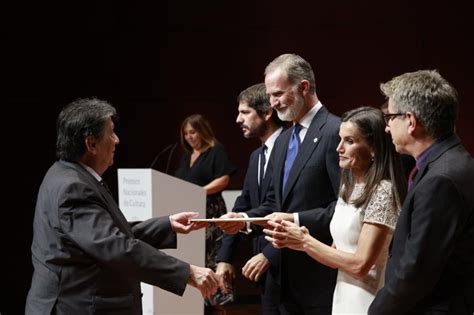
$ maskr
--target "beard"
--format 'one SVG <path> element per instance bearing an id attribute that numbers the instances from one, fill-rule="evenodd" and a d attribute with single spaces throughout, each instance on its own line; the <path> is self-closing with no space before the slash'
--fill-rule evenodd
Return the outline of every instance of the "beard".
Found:
<path id="1" fill-rule="evenodd" d="M 277 114 L 281 121 L 295 121 L 301 112 L 304 106 L 304 100 L 303 98 L 300 94 L 296 93 L 294 95 L 293 104 L 289 106 L 286 107 L 284 111 L 278 110 L 277 108 Z"/>
<path id="2" fill-rule="evenodd" d="M 264 123 L 260 123 L 262 124 L 259 124 L 253 128 L 248 127 L 250 126 L 242 125 L 243 128 L 245 128 L 244 137 L 248 139 L 252 138 L 256 138 L 260 137 L 266 132 L 267 128 L 267 127 Z"/>

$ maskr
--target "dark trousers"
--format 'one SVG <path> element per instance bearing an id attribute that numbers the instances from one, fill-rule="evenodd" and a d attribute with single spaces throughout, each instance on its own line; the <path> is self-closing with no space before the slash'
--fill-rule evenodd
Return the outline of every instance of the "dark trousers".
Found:
<path id="1" fill-rule="evenodd" d="M 275 282 L 272 276 L 269 272 L 266 272 L 263 281 L 263 285 L 261 298 L 262 306 L 262 315 L 283 315 L 280 311 L 280 305 L 279 301 L 280 293 L 279 295 L 280 290 L 280 286 Z"/>

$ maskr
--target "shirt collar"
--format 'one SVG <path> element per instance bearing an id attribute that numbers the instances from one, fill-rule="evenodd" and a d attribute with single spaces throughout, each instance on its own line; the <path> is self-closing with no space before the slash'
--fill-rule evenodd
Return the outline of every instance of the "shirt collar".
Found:
<path id="1" fill-rule="evenodd" d="M 317 113 L 322 107 L 323 106 L 321 102 L 318 99 L 318 101 L 303 117 L 298 123 L 303 127 L 306 129 L 308 129 L 314 117 Z"/>
<path id="2" fill-rule="evenodd" d="M 428 159 L 428 158 L 432 152 L 444 142 L 449 136 L 449 135 L 439 139 L 429 147 L 422 153 L 420 154 L 416 160 L 416 167 L 419 171 L 423 166 L 425 166 Z"/>
<path id="3" fill-rule="evenodd" d="M 86 171 L 88 171 L 93 177 L 97 179 L 98 182 L 101 182 L 102 180 L 101 176 L 98 175 L 92 168 L 81 162 L 79 162 L 80 165 L 86 169 Z"/>
<path id="4" fill-rule="evenodd" d="M 283 129 L 283 127 L 281 127 L 278 129 L 266 140 L 264 144 L 265 144 L 267 148 L 267 152 L 271 152 L 275 142 L 278 137 L 281 133 Z"/>

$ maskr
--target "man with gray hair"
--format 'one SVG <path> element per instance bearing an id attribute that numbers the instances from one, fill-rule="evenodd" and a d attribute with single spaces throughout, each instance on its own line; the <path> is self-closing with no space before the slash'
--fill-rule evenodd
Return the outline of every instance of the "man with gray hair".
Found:
<path id="1" fill-rule="evenodd" d="M 386 131 L 390 133 L 398 152 L 411 155 L 416 159 L 416 164 L 409 176 L 409 190 L 394 233 L 385 276 L 385 285 L 378 293 L 370 307 L 369 314 L 474 314 L 474 193 L 474 160 L 464 147 L 455 132 L 455 123 L 458 111 L 457 91 L 436 71 L 424 70 L 400 75 L 381 85 L 382 92 L 388 99 L 388 113 L 384 114 L 387 126 Z"/>
<path id="2" fill-rule="evenodd" d="M 297 54 L 284 54 L 273 60 L 265 69 L 265 81 L 266 91 L 270 98 L 271 107 L 276 110 L 280 119 L 293 122 L 293 126 L 282 133 L 276 142 L 270 161 L 272 176 L 272 184 L 266 196 L 266 201 L 258 207 L 241 213 L 228 213 L 226 217 L 266 217 L 274 221 L 288 220 L 307 227 L 312 236 L 329 245 L 333 244 L 328 227 L 334 211 L 334 205 L 337 198 L 340 177 L 339 158 L 336 149 L 340 139 L 339 134 L 340 118 L 330 113 L 319 100 L 316 91 L 315 76 L 310 64 Z M 272 249 L 279 258 L 280 266 L 276 278 L 281 288 L 281 295 L 276 297 L 282 314 L 331 314 L 332 302 L 336 277 L 336 271 L 317 262 L 304 253 L 288 249 Z M 221 224 L 221 228 L 228 233 L 235 233 L 245 225 L 232 222 Z"/>
<path id="3" fill-rule="evenodd" d="M 118 314 L 137 315 L 142 314 L 140 280 L 178 295 L 183 295 L 187 284 L 196 287 L 205 298 L 217 291 L 218 279 L 211 269 L 191 265 L 166 254 L 158 249 L 175 247 L 177 240 L 176 233 L 188 233 L 204 225 L 189 222 L 199 213 L 183 212 L 166 217 L 154 218 L 141 222 L 127 222 L 102 178 L 103 173 L 113 164 L 115 150 L 120 141 L 114 129 L 118 118 L 115 108 L 107 102 L 94 98 L 87 98 L 74 101 L 63 108 L 57 120 L 57 136 L 56 143 L 58 160 L 48 170 L 39 189 L 33 225 L 32 260 L 34 271 L 30 289 L 27 297 L 25 314 Z"/>

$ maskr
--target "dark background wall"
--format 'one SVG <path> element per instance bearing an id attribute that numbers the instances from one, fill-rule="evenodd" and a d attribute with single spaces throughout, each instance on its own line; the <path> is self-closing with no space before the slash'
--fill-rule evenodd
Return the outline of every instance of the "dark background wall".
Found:
<path id="1" fill-rule="evenodd" d="M 0 55 L 4 104 L 3 127 L 5 169 L 2 226 L 2 273 L 1 314 L 21 314 L 31 277 L 30 246 L 32 233 L 31 226 L 37 190 L 44 174 L 54 159 L 55 121 L 61 106 L 79 97 L 96 96 L 110 101 L 119 111 L 122 120 L 116 129 L 121 141 L 116 154 L 115 164 L 104 177 L 115 188 L 117 167 L 148 167 L 156 154 L 167 145 L 178 140 L 180 121 L 191 113 L 203 113 L 210 119 L 219 139 L 227 148 L 239 171 L 233 178 L 229 189 L 240 189 L 245 172 L 249 153 L 258 145 L 256 141 L 245 140 L 235 124 L 237 95 L 243 89 L 262 80 L 265 65 L 280 54 L 290 52 L 299 54 L 311 63 L 315 71 L 318 95 L 324 105 L 337 114 L 360 105 L 380 106 L 384 101 L 377 85 L 403 72 L 435 68 L 457 88 L 461 105 L 458 132 L 469 151 L 474 154 L 472 118 L 474 114 L 473 67 L 473 25 L 470 1 L 437 2 L 433 1 L 241 1 L 158 1 L 154 4 L 109 3 L 53 5 L 21 3 L 2 9 L 1 24 L 2 45 Z M 155 168 L 164 171 L 166 159 L 160 159 Z"/>

